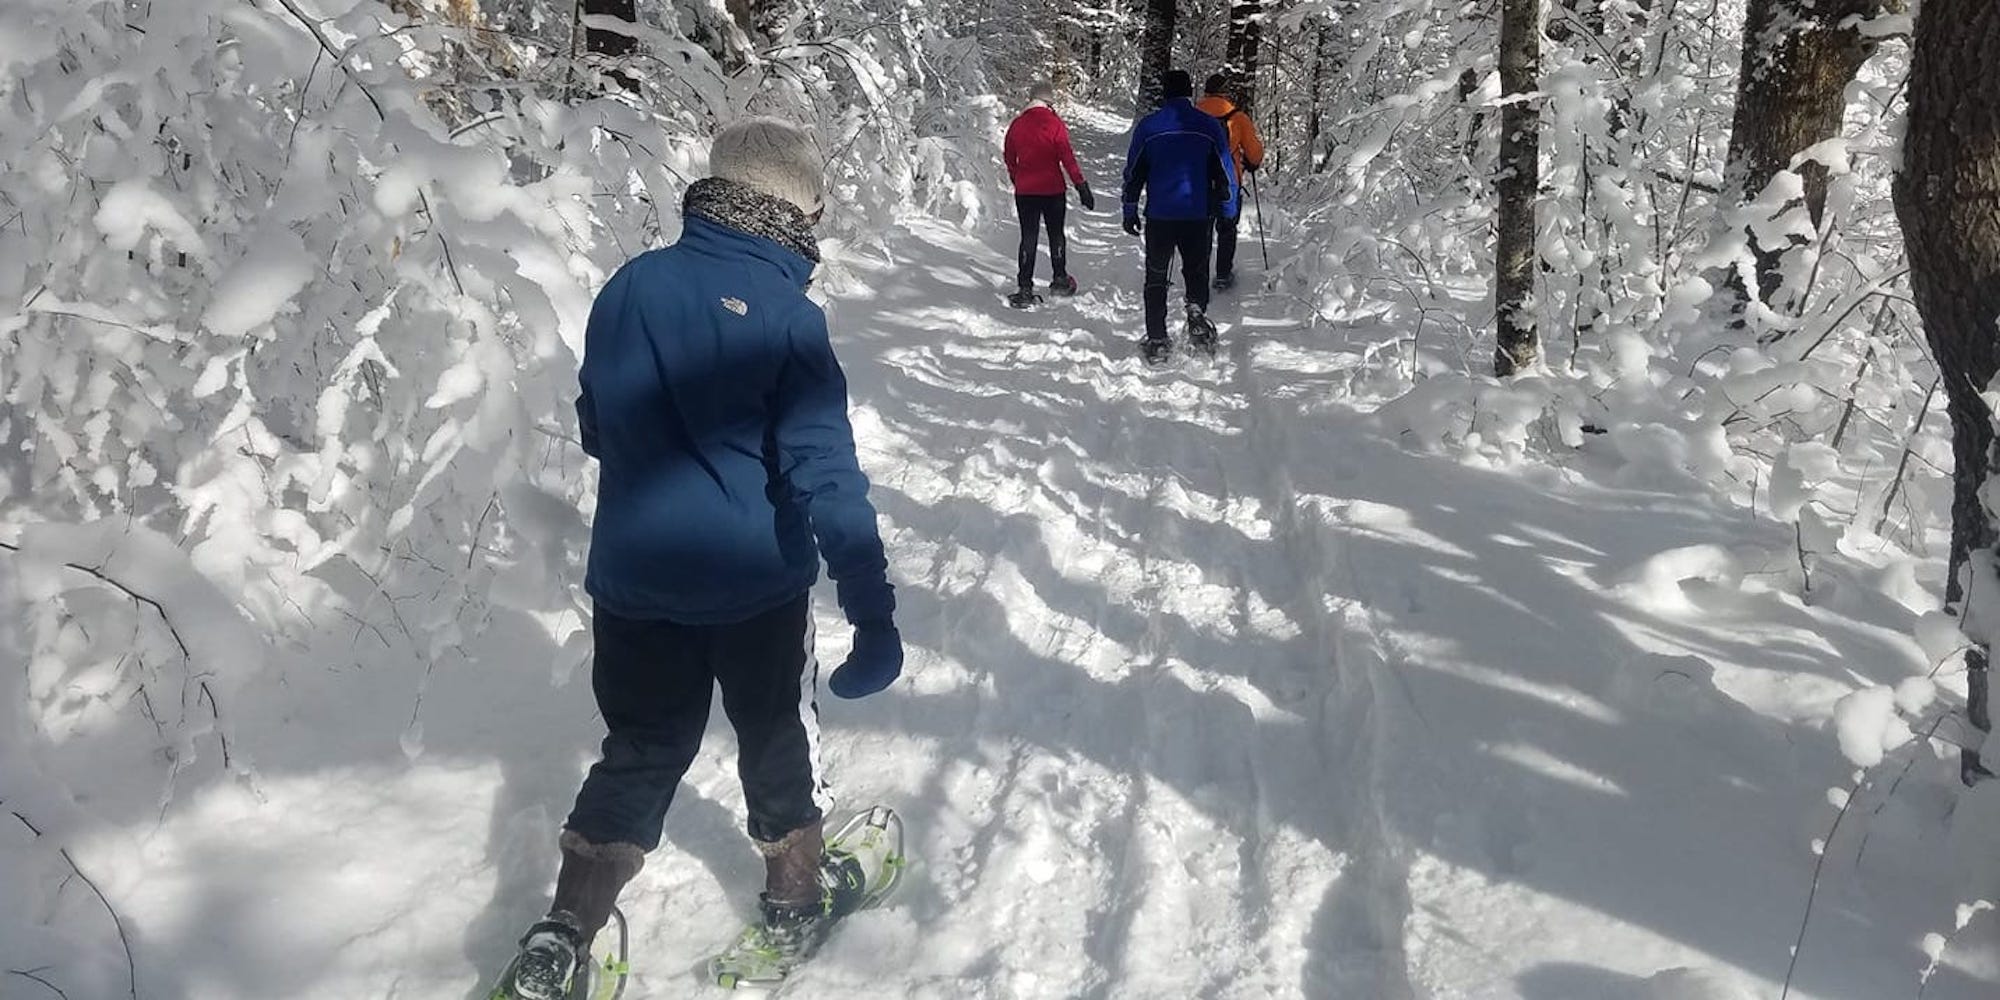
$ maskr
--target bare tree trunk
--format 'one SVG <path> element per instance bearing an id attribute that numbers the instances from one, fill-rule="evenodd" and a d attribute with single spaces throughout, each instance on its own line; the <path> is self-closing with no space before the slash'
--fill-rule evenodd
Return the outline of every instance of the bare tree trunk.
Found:
<path id="1" fill-rule="evenodd" d="M 1305 159 L 1310 169 L 1319 161 L 1317 151 L 1322 127 L 1323 103 L 1327 82 L 1333 68 L 1329 55 L 1332 25 L 1323 21 L 1316 27 L 1308 96 L 1308 115 L 1305 132 Z"/>
<path id="2" fill-rule="evenodd" d="M 586 27 L 585 48 L 590 53 L 612 59 L 622 58 L 636 49 L 636 39 L 630 35 L 602 28 Z M 581 9 L 584 16 L 608 16 L 637 25 L 636 0 L 582 0 Z"/>
<path id="3" fill-rule="evenodd" d="M 1995 595 L 1968 595 L 1965 570 L 1970 563 L 1993 561 L 2000 532 L 1978 494 L 1995 470 L 1993 413 L 1980 397 L 2000 371 L 2000 72 L 2000 5 L 1990 0 L 1923 0 L 1916 27 L 1903 158 L 1893 189 L 1910 263 L 1913 290 L 1945 388 L 1953 427 L 1954 503 L 1947 604 L 1963 613 L 1974 596 L 1988 609 L 2000 605 Z M 1982 731 L 1989 728 L 1986 697 L 1988 652 L 1982 645 L 1971 657 L 1971 718 Z M 1968 780 L 1984 773 L 1975 751 L 1967 751 L 1963 771 Z M 1982 623 L 1978 631 L 1991 633 L 1993 623 Z"/>
<path id="4" fill-rule="evenodd" d="M 1845 87 L 1854 80 L 1876 46 L 1854 27 L 1842 25 L 1850 19 L 1902 8 L 1905 0 L 1749 0 L 1745 21 L 1742 59 L 1730 140 L 1726 190 L 1746 202 L 1756 200 L 1796 154 L 1840 134 L 1846 106 Z M 1785 247 L 1754 247 L 1759 299 L 1767 305 L 1783 305 L 1779 298 L 1779 267 Z M 1825 167 L 1813 162 L 1800 166 L 1806 210 L 1815 228 L 1822 223 L 1829 181 Z M 1740 303 L 1747 303 L 1748 293 L 1740 280 L 1732 281 Z"/>
<path id="5" fill-rule="evenodd" d="M 1144 3 L 1142 34 L 1140 44 L 1140 64 L 1136 95 L 1136 111 L 1142 114 L 1159 105 L 1161 96 L 1161 77 L 1171 67 L 1177 9 L 1175 0 L 1140 0 Z"/>
<path id="6" fill-rule="evenodd" d="M 1541 28 L 1541 0 L 1502 0 L 1499 70 L 1504 105 L 1501 116 L 1501 142 L 1496 185 L 1499 201 L 1496 217 L 1496 299 L 1497 327 L 1496 374 L 1506 378 L 1533 366 L 1541 352 L 1531 303 L 1536 273 L 1535 212 L 1539 179 L 1539 108 L 1529 95 L 1538 88 Z"/>
<path id="7" fill-rule="evenodd" d="M 631 54 L 637 47 L 637 40 L 633 35 L 609 29 L 585 26 L 585 50 L 593 56 L 603 60 L 616 62 Z M 608 16 L 630 23 L 636 28 L 637 20 L 635 0 L 581 0 L 580 11 L 584 16 Z M 606 73 L 627 92 L 638 92 L 638 82 L 625 69 L 613 68 Z"/>
<path id="8" fill-rule="evenodd" d="M 1226 70 L 1234 91 L 1233 95 L 1237 104 L 1247 109 L 1254 108 L 1262 40 L 1263 0 L 1232 0 L 1229 9 L 1229 26 L 1226 51 Z"/>

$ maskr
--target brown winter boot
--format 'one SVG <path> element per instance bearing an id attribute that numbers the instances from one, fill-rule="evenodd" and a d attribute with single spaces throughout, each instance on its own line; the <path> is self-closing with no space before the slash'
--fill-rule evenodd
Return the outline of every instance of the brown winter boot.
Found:
<path id="1" fill-rule="evenodd" d="M 762 919 L 762 944 L 781 966 L 792 966 L 810 956 L 824 940 L 835 922 L 858 907 L 865 881 L 859 865 L 851 856 L 826 854 L 821 826 L 817 823 L 791 832 L 776 842 L 758 842 L 767 864 L 767 887 L 759 902 Z"/>
<path id="2" fill-rule="evenodd" d="M 621 890 L 643 868 L 644 849 L 632 843 L 596 844 L 571 830 L 564 830 L 560 838 L 562 860 L 550 914 L 570 916 L 586 947 L 607 922 Z"/>
<path id="3" fill-rule="evenodd" d="M 645 851 L 631 843 L 596 844 L 567 829 L 561 835 L 562 860 L 554 898 L 548 916 L 527 931 L 505 988 L 521 1000 L 561 1000 L 572 995 L 595 935 L 605 926 L 621 889 L 641 869 Z"/>
<path id="4" fill-rule="evenodd" d="M 767 879 L 764 898 L 773 904 L 796 908 L 816 907 L 820 903 L 823 890 L 820 875 L 824 854 L 823 832 L 818 822 L 793 831 L 777 841 L 756 843 L 766 861 Z"/>

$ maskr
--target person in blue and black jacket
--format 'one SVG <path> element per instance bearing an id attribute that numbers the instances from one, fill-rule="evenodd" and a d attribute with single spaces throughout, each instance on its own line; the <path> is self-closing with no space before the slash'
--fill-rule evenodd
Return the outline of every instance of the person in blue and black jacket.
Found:
<path id="1" fill-rule="evenodd" d="M 1170 349 L 1166 326 L 1168 275 L 1175 253 L 1181 257 L 1190 344 L 1213 351 L 1217 332 L 1205 314 L 1209 301 L 1209 263 L 1214 219 L 1235 216 L 1239 186 L 1226 130 L 1221 122 L 1194 106 L 1192 77 L 1183 70 L 1169 70 L 1162 76 L 1164 105 L 1140 121 L 1133 133 L 1124 175 L 1123 196 L 1124 230 L 1144 239 L 1145 278 L 1144 289 L 1146 336 L 1142 346 L 1148 361 L 1163 361 Z M 1142 224 L 1140 200 L 1145 195 L 1144 220 Z"/>
<path id="2" fill-rule="evenodd" d="M 588 321 L 577 406 L 583 449 L 601 464 L 585 587 L 594 602 L 592 687 L 608 733 L 563 827 L 559 874 L 549 915 L 530 930 L 504 984 L 522 999 L 566 997 L 619 893 L 660 841 L 667 808 L 700 746 L 715 686 L 735 731 L 750 834 L 767 861 L 762 924 L 774 949 L 809 946 L 830 919 L 823 837 L 811 591 L 824 559 L 854 633 L 852 653 L 829 681 L 834 694 L 851 699 L 880 691 L 899 677 L 904 659 L 884 550 L 848 420 L 846 384 L 821 310 L 805 293 L 819 256 L 814 226 L 822 212 L 824 161 L 809 133 L 781 120 L 754 117 L 725 126 L 712 142 L 709 177 L 689 186 L 680 241 L 628 261 L 599 293 Z"/>

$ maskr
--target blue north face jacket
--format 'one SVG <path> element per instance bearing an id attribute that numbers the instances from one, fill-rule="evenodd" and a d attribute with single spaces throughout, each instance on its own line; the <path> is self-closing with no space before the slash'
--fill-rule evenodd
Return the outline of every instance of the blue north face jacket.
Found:
<path id="1" fill-rule="evenodd" d="M 1142 188 L 1146 193 L 1145 217 L 1164 220 L 1194 220 L 1237 215 L 1238 183 L 1226 129 L 1219 120 L 1197 108 L 1189 98 L 1173 98 L 1138 123 L 1133 133 L 1124 174 L 1123 200 L 1125 215 L 1136 215 Z"/>
<path id="2" fill-rule="evenodd" d="M 894 604 L 867 480 L 859 468 L 848 417 L 845 378 L 830 346 L 824 314 L 804 293 L 813 264 L 777 242 L 691 216 L 678 243 L 633 258 L 600 291 L 589 318 L 577 406 L 584 449 L 600 461 L 599 492 L 585 586 L 598 605 L 621 617 L 702 625 L 740 622 L 797 597 L 815 584 L 822 553 L 850 621 L 889 623 Z"/>

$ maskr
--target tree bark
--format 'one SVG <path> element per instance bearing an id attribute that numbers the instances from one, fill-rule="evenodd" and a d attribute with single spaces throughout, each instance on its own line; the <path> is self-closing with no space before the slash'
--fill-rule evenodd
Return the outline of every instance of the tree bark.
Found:
<path id="1" fill-rule="evenodd" d="M 1315 29 L 1313 57 L 1308 96 L 1308 114 L 1305 139 L 1306 163 L 1315 169 L 1318 161 L 1318 147 L 1323 123 L 1323 103 L 1327 81 L 1333 70 L 1333 61 L 1329 58 L 1331 24 L 1323 21 Z"/>
<path id="2" fill-rule="evenodd" d="M 588 53 L 613 59 L 622 58 L 636 49 L 636 39 L 630 35 L 610 30 L 587 27 L 585 33 L 585 46 Z M 637 25 L 636 0 L 582 0 L 582 11 L 585 16 L 609 16 Z"/>
<path id="3" fill-rule="evenodd" d="M 1894 182 L 1894 200 L 1904 233 L 1914 294 L 1945 389 L 1953 430 L 1954 492 L 1947 604 L 1963 614 L 1974 596 L 1989 610 L 2000 606 L 1997 596 L 1967 594 L 1967 566 L 1993 560 L 2000 532 L 1978 494 L 1995 470 L 1993 413 L 1980 397 L 2000 370 L 2000 72 L 2000 7 L 1991 0 L 1923 0 L 1916 27 L 1903 160 Z M 1986 651 L 1983 642 L 1970 658 L 1973 723 L 1987 729 Z M 1967 778 L 1984 773 L 1976 753 L 1969 751 L 1963 768 Z M 1978 631 L 1991 635 L 1999 623 L 1979 623 Z"/>
<path id="4" fill-rule="evenodd" d="M 1902 8 L 1905 0 L 1749 0 L 1744 29 L 1743 50 L 1729 149 L 1726 190 L 1746 203 L 1757 199 L 1780 172 L 1789 169 L 1792 157 L 1812 146 L 1840 135 L 1846 106 L 1845 91 L 1876 47 L 1855 28 L 1842 26 L 1848 19 Z M 1754 246 L 1759 297 L 1766 305 L 1780 305 L 1779 267 L 1785 247 Z M 1805 207 L 1815 228 L 1822 222 L 1830 177 L 1819 163 L 1801 164 Z M 1748 292 L 1739 280 L 1733 283 L 1740 301 L 1747 304 Z"/>
<path id="5" fill-rule="evenodd" d="M 1497 327 L 1496 374 L 1506 378 L 1534 366 L 1540 353 L 1532 302 L 1536 271 L 1535 212 L 1539 179 L 1539 107 L 1531 95 L 1538 87 L 1541 28 L 1541 0 L 1502 0 L 1499 70 L 1504 105 L 1501 115 L 1501 141 L 1496 186 L 1499 202 L 1496 215 L 1496 301 Z"/>
<path id="6" fill-rule="evenodd" d="M 637 47 L 637 39 L 631 35 L 613 30 L 586 26 L 584 34 L 586 52 L 600 60 L 615 62 L 631 54 Z M 583 16 L 610 16 L 637 26 L 636 0 L 582 0 L 580 9 Z M 639 90 L 638 82 L 628 71 L 613 66 L 605 73 L 625 91 L 635 93 Z"/>
<path id="7" fill-rule="evenodd" d="M 1161 77 L 1171 67 L 1177 9 L 1175 0 L 1142 0 L 1144 5 L 1142 34 L 1140 44 L 1140 66 L 1136 92 L 1136 109 L 1141 115 L 1159 105 L 1161 96 Z"/>
<path id="8" fill-rule="evenodd" d="M 1236 103 L 1247 110 L 1254 108 L 1262 40 L 1263 0 L 1232 0 L 1229 9 L 1230 14 L 1225 65 Z"/>

